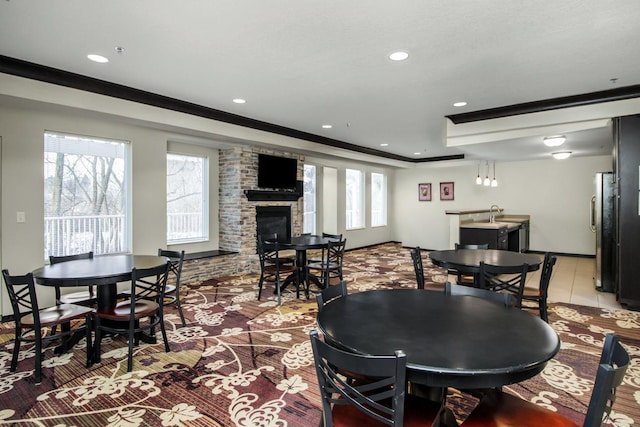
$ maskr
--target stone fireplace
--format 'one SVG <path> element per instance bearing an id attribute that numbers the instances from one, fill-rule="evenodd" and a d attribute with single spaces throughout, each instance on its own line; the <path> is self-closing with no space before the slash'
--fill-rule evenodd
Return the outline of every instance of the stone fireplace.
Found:
<path id="1" fill-rule="evenodd" d="M 298 158 L 298 180 L 302 180 L 304 157 L 294 154 L 248 147 L 235 147 L 227 150 L 219 150 L 219 249 L 228 253 L 224 255 L 190 261 L 188 266 L 189 274 L 183 269 L 183 278 L 194 283 L 211 278 L 250 273 L 259 273 L 260 269 L 256 245 L 258 228 L 264 225 L 258 225 L 258 216 L 262 216 L 263 208 L 267 212 L 279 212 L 278 217 L 288 216 L 284 227 L 282 219 L 277 219 L 270 213 L 265 216 L 266 222 L 265 227 L 281 227 L 285 234 L 292 236 L 301 235 L 303 226 L 303 198 L 294 199 L 273 197 L 268 200 L 249 200 L 244 191 L 257 189 L 257 172 L 258 154 L 263 153 L 280 156 Z M 274 231 L 281 235 L 281 231 Z"/>

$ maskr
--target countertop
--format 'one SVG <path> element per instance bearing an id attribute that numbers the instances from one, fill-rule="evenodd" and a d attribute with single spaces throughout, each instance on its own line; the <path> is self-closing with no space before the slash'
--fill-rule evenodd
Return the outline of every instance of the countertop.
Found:
<path id="1" fill-rule="evenodd" d="M 507 228 L 507 231 L 518 229 L 521 222 L 512 221 L 514 222 L 503 221 L 505 222 L 497 221 L 492 223 L 487 221 L 483 221 L 481 222 L 468 222 L 460 224 L 460 228 L 468 228 L 491 229 L 496 229 Z"/>

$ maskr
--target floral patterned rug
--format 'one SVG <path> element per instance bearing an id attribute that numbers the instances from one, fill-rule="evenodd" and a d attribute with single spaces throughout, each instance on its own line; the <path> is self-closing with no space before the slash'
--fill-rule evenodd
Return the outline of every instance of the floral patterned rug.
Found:
<path id="1" fill-rule="evenodd" d="M 172 352 L 164 353 L 162 344 L 140 346 L 135 349 L 133 372 L 126 373 L 127 342 L 120 336 L 103 340 L 102 363 L 88 369 L 84 367 L 85 353 L 82 342 L 67 354 L 55 356 L 51 348 L 45 352 L 42 384 L 34 385 L 34 348 L 23 345 L 17 372 L 9 373 L 13 339 L 13 322 L 0 325 L 0 425 L 83 426 L 318 426 L 322 417 L 308 334 L 315 326 L 316 299 L 296 299 L 293 289 L 286 290 L 282 306 L 278 307 L 270 288 L 266 290 L 261 301 L 257 301 L 257 275 L 210 279 L 198 285 L 183 288 L 183 307 L 188 324 L 182 328 L 175 308 L 167 307 L 166 320 Z M 549 322 L 561 337 L 562 349 L 541 374 L 525 382 L 505 387 L 507 391 L 561 413 L 581 424 L 589 400 L 604 335 L 615 331 L 633 358 L 613 410 L 610 426 L 640 426 L 640 313 L 622 310 L 615 311 L 565 304 L 552 304 Z M 415 287 L 415 279 L 408 249 L 396 244 L 386 244 L 346 252 L 345 275 L 350 293 L 384 288 Z M 452 390 L 447 402 L 461 422 L 476 402 L 471 396 Z M 441 290 L 446 279 L 445 272 L 425 261 L 427 288 Z"/>

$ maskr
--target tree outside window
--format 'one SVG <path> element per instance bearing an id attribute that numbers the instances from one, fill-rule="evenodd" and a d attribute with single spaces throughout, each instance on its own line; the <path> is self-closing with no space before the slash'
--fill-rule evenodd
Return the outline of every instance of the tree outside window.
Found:
<path id="1" fill-rule="evenodd" d="M 386 203 L 387 199 L 386 194 L 386 176 L 379 173 L 371 173 L 371 227 L 380 226 L 385 226 L 387 221 L 387 207 Z"/>
<path id="2" fill-rule="evenodd" d="M 304 164 L 303 198 L 303 204 L 304 208 L 303 215 L 303 233 L 316 234 L 316 167 L 313 165 Z"/>
<path id="3" fill-rule="evenodd" d="M 346 169 L 346 229 L 364 228 L 364 176 L 363 172 L 358 170 Z"/>

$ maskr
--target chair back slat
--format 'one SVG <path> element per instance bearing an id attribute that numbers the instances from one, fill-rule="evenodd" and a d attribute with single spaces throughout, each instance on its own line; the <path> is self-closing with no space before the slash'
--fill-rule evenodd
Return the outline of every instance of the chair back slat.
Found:
<path id="1" fill-rule="evenodd" d="M 468 286 L 454 284 L 450 282 L 445 282 L 445 295 L 462 295 L 471 296 L 485 299 L 503 304 L 507 307 L 514 307 L 516 304 L 516 299 L 512 294 L 505 292 L 496 292 L 486 289 L 476 288 Z"/>
<path id="2" fill-rule="evenodd" d="M 323 309 L 324 305 L 333 300 L 337 298 L 347 296 L 347 292 L 346 281 L 341 280 L 339 284 L 329 286 L 323 289 L 316 295 L 316 299 L 319 313 Z"/>
<path id="3" fill-rule="evenodd" d="M 413 263 L 416 280 L 418 289 L 424 289 L 424 282 L 425 284 L 424 275 L 424 271 L 422 258 L 421 254 L 421 250 L 419 246 L 414 247 L 416 248 L 412 248 L 410 252 Z"/>
<path id="4" fill-rule="evenodd" d="M 504 290 L 513 293 L 516 297 L 516 307 L 522 308 L 522 298 L 526 281 L 527 273 L 530 265 L 526 264 L 511 266 L 502 266 L 487 264 L 481 261 L 479 274 L 480 288 L 487 289 L 494 291 L 500 291 Z"/>
<path id="5" fill-rule="evenodd" d="M 6 268 L 2 272 L 17 327 L 21 328 L 21 317 L 28 314 L 32 314 L 34 318 L 34 323 L 39 323 L 39 309 L 36 294 L 34 278 L 32 272 L 25 275 L 10 275 Z"/>

